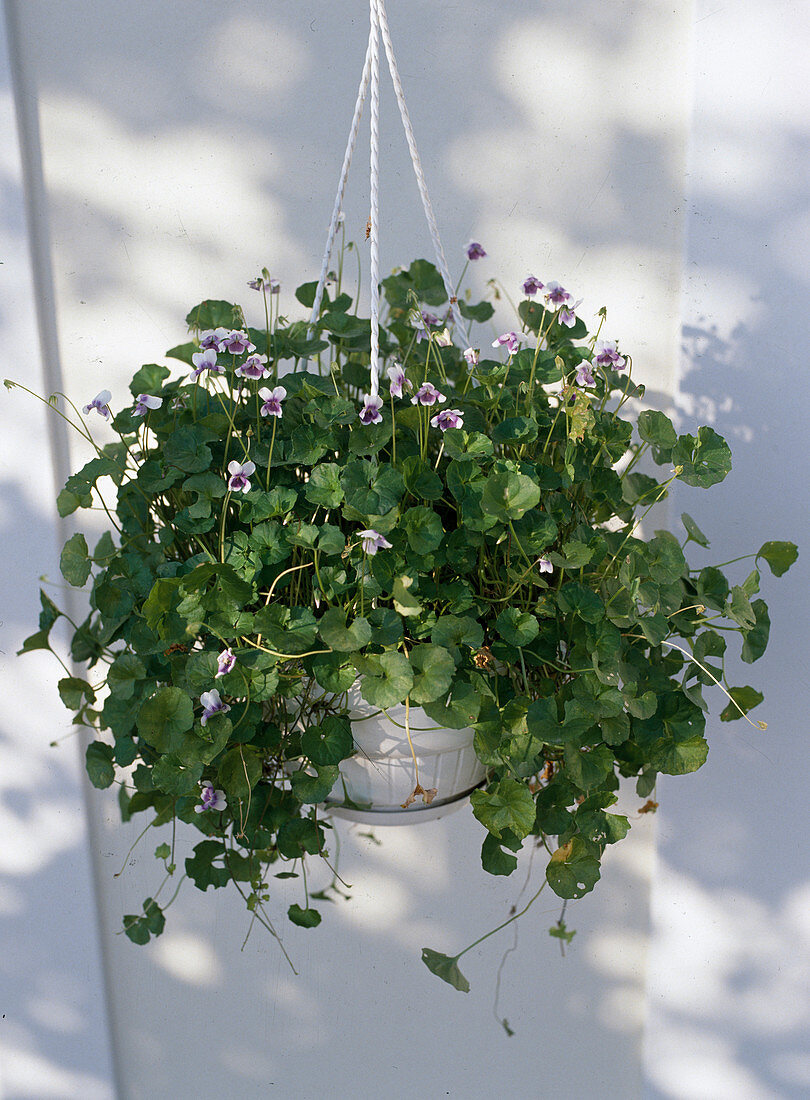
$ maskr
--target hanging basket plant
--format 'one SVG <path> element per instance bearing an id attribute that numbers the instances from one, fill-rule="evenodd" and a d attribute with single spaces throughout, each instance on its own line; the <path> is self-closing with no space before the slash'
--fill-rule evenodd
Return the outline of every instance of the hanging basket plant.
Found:
<path id="1" fill-rule="evenodd" d="M 677 480 L 702 491 L 722 481 L 732 467 L 729 446 L 710 426 L 680 435 L 665 412 L 644 406 L 644 386 L 632 380 L 632 357 L 604 334 L 604 309 L 590 334 L 567 290 L 529 275 L 510 331 L 470 338 L 494 317 L 493 305 L 456 290 L 445 263 L 394 61 L 382 0 L 372 0 L 369 44 L 320 277 L 295 291 L 309 318 L 291 322 L 279 315 L 279 284 L 265 271 L 251 283 L 264 309 L 206 300 L 187 314 L 189 340 L 167 353 L 180 368 L 141 366 L 130 383 L 131 402 L 102 391 L 80 411 L 68 400 L 61 414 L 96 451 L 58 496 L 59 515 L 101 506 L 111 526 L 92 547 L 79 531 L 65 543 L 60 566 L 67 582 L 89 592 L 89 615 L 71 630 L 70 658 L 86 672 L 64 676 L 58 689 L 76 724 L 96 732 L 85 753 L 90 781 L 101 789 L 117 784 L 123 820 L 146 815 L 148 829 L 182 822 L 202 836 L 179 868 L 174 827 L 154 853 L 166 865 L 163 885 L 123 922 L 128 938 L 143 945 L 164 929 L 163 889 L 188 877 L 201 892 L 234 884 L 252 914 L 278 938 L 276 878 L 300 878 L 301 896 L 287 911 L 294 924 L 312 929 L 322 918 L 307 888 L 306 865 L 322 861 L 336 884 L 333 814 L 383 822 L 421 822 L 465 801 L 480 826 L 482 872 L 508 877 L 526 845 L 547 851 L 543 882 L 515 921 L 546 887 L 566 903 L 594 889 L 606 847 L 625 838 L 630 821 L 614 809 L 622 777 L 652 811 L 657 776 L 694 772 L 707 758 L 705 689 L 725 695 L 720 721 L 743 720 L 763 699 L 757 688 L 727 683 L 726 640 L 740 640 L 742 661 L 755 662 L 767 647 L 770 618 L 759 593 L 761 564 L 780 577 L 798 556 L 792 542 L 766 542 L 731 579 L 717 566 L 690 567 L 684 550 L 710 542 L 687 513 L 678 534 L 641 525 Z M 383 40 L 437 258 L 379 278 L 377 173 L 380 35 Z M 331 279 L 328 269 L 363 101 L 371 89 L 371 317 L 364 318 L 343 283 L 343 254 Z M 51 630 L 64 614 L 43 590 L 39 628 L 22 650 L 51 649 Z M 422 960 L 442 979 L 466 991 L 458 959 L 425 947 Z M 468 264 L 486 256 L 475 241 L 467 249 Z M 551 932 L 563 941 L 572 935 L 561 918 Z M 113 437 L 96 439 L 89 417 Z"/>
<path id="2" fill-rule="evenodd" d="M 469 808 L 481 826 L 483 871 L 509 876 L 524 845 L 539 845 L 549 853 L 544 883 L 563 900 L 581 897 L 595 887 L 605 847 L 626 836 L 629 820 L 612 809 L 624 776 L 651 809 L 657 776 L 694 772 L 707 756 L 705 688 L 720 686 L 727 699 L 720 720 L 745 719 L 763 697 L 754 687 L 727 684 L 724 668 L 727 640 L 739 636 L 745 663 L 757 661 L 767 644 L 770 619 L 759 589 L 762 563 L 778 576 L 797 558 L 792 543 L 766 542 L 733 580 L 716 566 L 692 568 L 683 551 L 709 540 L 686 513 L 680 537 L 661 529 L 645 538 L 640 523 L 676 480 L 702 490 L 721 482 L 731 468 L 730 448 L 709 426 L 681 435 L 662 411 L 646 408 L 632 422 L 628 402 L 645 398 L 628 354 L 601 336 L 603 311 L 591 336 L 564 288 L 527 278 L 515 330 L 461 349 L 447 326 L 448 295 L 435 266 L 420 260 L 382 281 L 386 313 L 378 330 L 383 383 L 376 397 L 367 395 L 371 329 L 339 282 L 324 296 L 315 326 L 280 321 L 268 273 L 254 281 L 267 306 L 264 327 L 251 327 L 241 307 L 221 301 L 202 302 L 186 317 L 192 339 L 168 352 L 184 368 L 144 365 L 130 383 L 132 402 L 114 412 L 108 391 L 66 417 L 97 451 L 58 496 L 60 515 L 101 504 L 112 526 L 93 547 L 77 532 L 64 546 L 60 567 L 69 584 L 89 590 L 90 613 L 73 631 L 70 654 L 88 673 L 60 680 L 59 691 L 77 723 L 98 731 L 86 754 L 89 779 L 100 789 L 117 783 L 123 818 L 146 814 L 149 828 L 181 821 L 203 834 L 181 870 L 165 842 L 156 849 L 171 881 L 186 875 L 202 892 L 234 883 L 254 915 L 275 931 L 273 876 L 297 875 L 305 862 L 332 860 L 332 806 L 373 814 L 352 776 L 365 721 L 384 722 L 411 750 L 393 808 L 417 822 L 424 809 L 473 790 Z M 438 729 L 450 751 L 474 744 L 476 776 L 459 791 L 419 781 L 418 738 Z M 123 921 L 130 939 L 143 944 L 164 927 L 158 895 Z M 63 614 L 43 590 L 40 626 L 22 651 L 50 648 L 50 630 Z M 468 988 L 455 959 L 425 949 L 426 965 L 458 988 Z M 288 917 L 311 928 L 322 918 L 303 888 Z M 487 322 L 493 306 L 461 299 L 463 317 Z M 88 424 L 96 415 L 113 440 L 97 441 Z M 318 288 L 306 283 L 295 294 L 309 308 Z M 659 477 L 638 468 L 645 455 L 662 470 Z"/>

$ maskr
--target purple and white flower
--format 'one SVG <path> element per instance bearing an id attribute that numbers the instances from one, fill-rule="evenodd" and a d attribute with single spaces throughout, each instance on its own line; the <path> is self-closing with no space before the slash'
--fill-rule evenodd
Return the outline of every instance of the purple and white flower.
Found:
<path id="1" fill-rule="evenodd" d="M 228 466 L 228 471 L 230 475 L 228 482 L 228 489 L 233 492 L 246 492 L 250 490 L 251 486 L 250 477 L 255 472 L 256 468 L 255 464 L 249 460 L 242 464 L 233 459 Z"/>
<path id="2" fill-rule="evenodd" d="M 205 727 L 208 719 L 217 713 L 225 713 L 231 709 L 230 705 L 223 702 L 217 689 L 211 689 L 210 691 L 201 693 L 200 702 L 204 709 L 201 719 L 201 724 Z"/>
<path id="3" fill-rule="evenodd" d="M 544 296 L 547 302 L 556 306 L 563 306 L 572 299 L 572 295 L 559 284 L 555 281 L 550 281 L 545 288 L 546 292 Z"/>
<path id="4" fill-rule="evenodd" d="M 494 349 L 500 346 L 506 346 L 510 354 L 514 354 L 518 351 L 522 337 L 513 331 L 502 333 L 491 345 Z"/>
<path id="5" fill-rule="evenodd" d="M 217 373 L 223 373 L 225 368 L 217 363 L 217 351 L 215 347 L 210 346 L 192 355 L 192 361 L 194 368 L 191 375 L 192 380 L 196 380 L 205 371 Z"/>
<path id="6" fill-rule="evenodd" d="M 596 383 L 590 369 L 590 363 L 584 362 L 578 366 L 576 373 L 575 380 L 578 385 L 588 387 L 595 386 Z"/>
<path id="7" fill-rule="evenodd" d="M 225 809 L 227 805 L 226 795 L 224 791 L 214 789 L 213 784 L 209 781 L 201 781 L 200 785 L 201 789 L 201 804 L 194 807 L 196 813 L 202 813 L 211 810 L 220 811 Z"/>
<path id="8" fill-rule="evenodd" d="M 380 411 L 383 405 L 383 399 L 377 395 L 373 396 L 366 394 L 362 395 L 363 403 L 363 407 L 360 411 L 359 418 L 364 425 L 376 424 L 382 422 L 383 418 Z"/>
<path id="9" fill-rule="evenodd" d="M 407 377 L 404 369 L 401 364 L 397 363 L 387 368 L 386 372 L 390 385 L 390 393 L 392 397 L 402 398 L 404 389 L 412 390 L 412 384 Z"/>
<path id="10" fill-rule="evenodd" d="M 280 418 L 282 417 L 282 403 L 287 395 L 286 389 L 282 386 L 277 386 L 271 390 L 266 387 L 262 387 L 259 391 L 259 396 L 263 402 L 260 409 L 261 416 L 274 416 Z"/>
<path id="11" fill-rule="evenodd" d="M 202 350 L 212 349 L 216 351 L 222 351 L 224 346 L 223 342 L 228 332 L 224 327 L 219 327 L 214 330 L 208 330 L 200 334 L 199 341 L 199 345 Z"/>
<path id="12" fill-rule="evenodd" d="M 217 670 L 215 678 L 223 676 L 232 671 L 236 663 L 236 658 L 230 647 L 219 654 L 217 660 Z"/>
<path id="13" fill-rule="evenodd" d="M 260 291 L 264 289 L 265 284 L 264 280 L 262 276 L 258 276 L 252 280 L 247 283 L 248 287 L 257 291 Z"/>
<path id="14" fill-rule="evenodd" d="M 111 412 L 109 408 L 109 402 L 111 398 L 111 392 L 105 389 L 99 392 L 93 400 L 83 407 L 83 412 L 86 416 L 94 408 L 105 420 L 109 420 L 111 416 Z"/>
<path id="15" fill-rule="evenodd" d="M 463 351 L 463 357 L 470 366 L 474 366 L 478 365 L 480 357 L 480 350 L 472 347 L 469 347 Z"/>
<path id="16" fill-rule="evenodd" d="M 163 402 L 162 398 L 150 395 L 143 394 L 139 394 L 136 399 L 133 409 L 133 416 L 143 416 L 147 415 L 148 411 L 159 408 Z"/>
<path id="17" fill-rule="evenodd" d="M 442 319 L 432 313 L 423 310 L 417 314 L 413 311 L 414 317 L 411 323 L 416 329 L 416 333 L 417 343 L 429 338 L 431 326 L 435 327 L 442 324 Z"/>
<path id="18" fill-rule="evenodd" d="M 430 382 L 425 382 L 419 388 L 411 399 L 411 404 L 420 404 L 423 406 L 432 406 L 437 403 L 441 404 L 446 401 L 445 395 L 441 393 Z"/>
<path id="19" fill-rule="evenodd" d="M 530 275 L 524 280 L 522 289 L 525 296 L 532 297 L 538 293 L 539 291 L 544 289 L 544 284 L 533 275 Z"/>
<path id="20" fill-rule="evenodd" d="M 434 340 L 437 345 L 443 347 L 448 347 L 452 345 L 452 339 L 446 327 L 434 334 Z"/>
<path id="21" fill-rule="evenodd" d="M 623 370 L 626 365 L 626 359 L 618 354 L 616 341 L 610 340 L 596 340 L 593 362 L 604 369 L 611 369 L 617 371 Z"/>
<path id="22" fill-rule="evenodd" d="M 170 407 L 172 411 L 178 411 L 186 408 L 187 399 L 185 393 L 181 393 L 173 398 Z"/>
<path id="23" fill-rule="evenodd" d="M 466 249 L 466 253 L 468 261 L 475 261 L 486 257 L 487 254 L 480 243 L 475 241 L 470 241 Z"/>
<path id="24" fill-rule="evenodd" d="M 462 410 L 456 409 L 446 409 L 441 411 L 431 418 L 430 424 L 444 432 L 450 428 L 461 428 L 463 425 L 463 415 Z"/>
<path id="25" fill-rule="evenodd" d="M 571 305 L 561 308 L 558 315 L 559 322 L 567 327 L 573 327 L 576 322 L 576 309 L 583 303 L 581 298 Z"/>
<path id="26" fill-rule="evenodd" d="M 281 284 L 279 279 L 274 277 L 269 278 L 268 286 L 271 294 L 279 294 L 281 289 Z"/>
<path id="27" fill-rule="evenodd" d="M 373 529 L 368 529 L 359 532 L 363 553 L 372 556 L 376 554 L 378 550 L 391 548 L 392 545 L 384 536 Z"/>
<path id="28" fill-rule="evenodd" d="M 537 563 L 539 572 L 543 573 L 545 572 L 549 573 L 553 572 L 553 566 L 551 562 L 548 558 L 542 557 Z"/>
<path id="29" fill-rule="evenodd" d="M 240 330 L 232 330 L 224 336 L 222 343 L 222 350 L 226 350 L 234 355 L 240 355 L 246 352 L 251 352 L 255 351 L 255 346 L 250 341 L 248 334 Z"/>
<path id="30" fill-rule="evenodd" d="M 237 367 L 234 373 L 238 376 L 255 380 L 266 377 L 270 372 L 267 366 L 267 358 L 265 355 L 253 354 L 246 358 L 244 362 Z"/>

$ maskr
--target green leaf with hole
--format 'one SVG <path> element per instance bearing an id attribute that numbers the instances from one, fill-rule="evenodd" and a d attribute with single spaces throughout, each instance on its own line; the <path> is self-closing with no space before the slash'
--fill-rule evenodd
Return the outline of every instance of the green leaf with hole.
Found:
<path id="1" fill-rule="evenodd" d="M 169 754 L 159 758 L 152 768 L 152 781 L 154 786 L 165 793 L 177 796 L 187 795 L 196 790 L 202 774 L 203 764 L 201 760 L 187 764 Z"/>
<path id="2" fill-rule="evenodd" d="M 546 869 L 546 877 L 552 889 L 560 897 L 568 900 L 579 899 L 593 889 L 600 876 L 600 865 L 598 860 L 589 850 L 585 842 L 580 837 L 575 837 L 554 853 Z"/>
<path id="3" fill-rule="evenodd" d="M 630 825 L 626 816 L 607 813 L 602 810 L 591 810 L 587 811 L 579 810 L 575 816 L 575 820 L 581 834 L 587 839 L 599 844 L 606 844 L 615 843 L 624 838 L 630 829 Z"/>
<path id="4" fill-rule="evenodd" d="M 214 861 L 225 857 L 225 846 L 218 840 L 205 840 L 195 845 L 193 856 L 185 858 L 185 869 L 187 874 L 194 882 L 198 889 L 206 891 L 210 885 L 215 888 L 221 888 L 231 881 L 231 874 L 227 867 L 218 865 Z"/>
<path id="5" fill-rule="evenodd" d="M 657 708 L 657 699 L 653 692 L 648 690 L 638 697 L 631 696 L 628 692 L 624 694 L 625 705 L 628 712 L 635 717 L 641 719 L 646 719 L 652 717 Z"/>

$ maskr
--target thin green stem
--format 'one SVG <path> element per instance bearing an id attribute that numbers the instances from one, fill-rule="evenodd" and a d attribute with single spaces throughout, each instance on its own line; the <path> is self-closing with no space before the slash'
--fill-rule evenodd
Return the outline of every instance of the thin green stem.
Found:
<path id="1" fill-rule="evenodd" d="M 488 938 L 509 925 L 523 916 L 534 903 L 548 883 L 545 879 L 537 891 L 532 897 L 524 908 L 510 917 L 495 928 L 485 934 L 477 939 L 460 952 L 455 958 L 457 960 L 473 948 Z"/>
<path id="2" fill-rule="evenodd" d="M 270 476 L 276 431 L 277 421 L 277 417 L 273 416 L 273 421 L 271 439 L 268 457 L 266 476 L 266 490 L 269 491 L 270 485 Z"/>

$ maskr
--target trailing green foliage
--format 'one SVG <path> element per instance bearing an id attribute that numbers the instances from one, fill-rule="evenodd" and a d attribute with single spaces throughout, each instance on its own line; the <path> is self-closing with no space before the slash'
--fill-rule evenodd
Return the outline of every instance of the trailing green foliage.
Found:
<path id="1" fill-rule="evenodd" d="M 58 501 L 62 515 L 104 502 L 118 529 L 91 553 L 83 534 L 73 534 L 61 554 L 62 575 L 73 586 L 89 585 L 90 614 L 72 635 L 71 654 L 89 673 L 60 681 L 62 700 L 97 736 L 87 750 L 87 771 L 97 788 L 119 782 L 124 816 L 145 813 L 155 823 L 180 820 L 204 834 L 184 868 L 200 891 L 237 883 L 254 915 L 272 903 L 272 874 L 291 877 L 308 858 L 329 857 L 330 825 L 322 804 L 340 788 L 339 766 L 355 751 L 345 694 L 358 678 L 363 699 L 381 710 L 408 701 L 449 729 L 475 728 L 475 748 L 489 775 L 471 803 L 483 831 L 482 865 L 491 875 L 510 875 L 524 842 L 548 848 L 547 883 L 561 899 L 579 898 L 596 884 L 605 847 L 627 834 L 628 818 L 609 812 L 621 777 L 634 777 L 645 799 L 660 773 L 680 775 L 700 767 L 707 757 L 705 687 L 724 686 L 729 699 L 720 719 L 738 719 L 763 700 L 758 690 L 725 682 L 726 645 L 750 664 L 764 652 L 770 625 L 756 570 L 734 585 L 716 565 L 692 569 L 683 552 L 690 541 L 705 551 L 709 540 L 687 513 L 683 542 L 665 530 L 643 538 L 638 521 L 677 479 L 703 489 L 722 481 L 731 467 L 729 447 L 710 427 L 681 436 L 665 413 L 647 409 L 634 425 L 624 415 L 628 397 L 644 393 L 624 372 L 599 365 L 582 321 L 568 327 L 555 310 L 524 301 L 524 347 L 503 361 L 467 356 L 427 323 L 428 339 L 417 340 L 414 319 L 423 307 L 445 307 L 446 292 L 433 264 L 420 260 L 382 282 L 388 309 L 380 333 L 383 362 L 380 421 L 366 424 L 357 416 L 369 381 L 369 323 L 352 313 L 349 294 L 327 295 L 313 333 L 300 321 L 248 328 L 239 305 L 207 300 L 188 313 L 192 339 L 169 353 L 182 363 L 194 362 L 201 330 L 242 328 L 268 363 L 266 380 L 236 375 L 246 356 L 219 351 L 218 370 L 196 378 L 150 364 L 137 372 L 131 389 L 163 400 L 143 418 L 121 410 L 112 423 L 119 437 L 69 481 Z M 164 914 L 155 899 L 146 898 L 142 914 L 125 917 L 126 933 L 139 944 L 162 932 Z M 797 556 L 791 543 L 766 542 L 754 557 L 780 577 Z M 425 948 L 426 965 L 459 990 L 469 988 L 454 959 Z M 40 628 L 23 650 L 45 649 L 60 610 L 44 595 Z M 289 920 L 307 929 L 321 922 L 303 878 L 302 903 L 289 906 Z M 262 415 L 262 386 L 284 386 L 281 415 Z M 385 367 L 402 365 L 408 388 L 401 398 L 389 393 Z M 427 382 L 446 396 L 446 402 L 427 407 L 408 398 Z M 229 464 L 253 464 L 249 488 L 229 486 Z M 664 468 L 660 477 L 635 469 L 642 450 Z M 486 322 L 492 308 L 464 302 L 464 317 Z M 457 417 L 444 431 L 432 419 L 451 406 Z M 305 307 L 314 300 L 314 283 L 296 291 Z M 593 372 L 593 386 L 576 375 L 582 362 Z M 570 940 L 562 920 L 553 935 Z"/>

